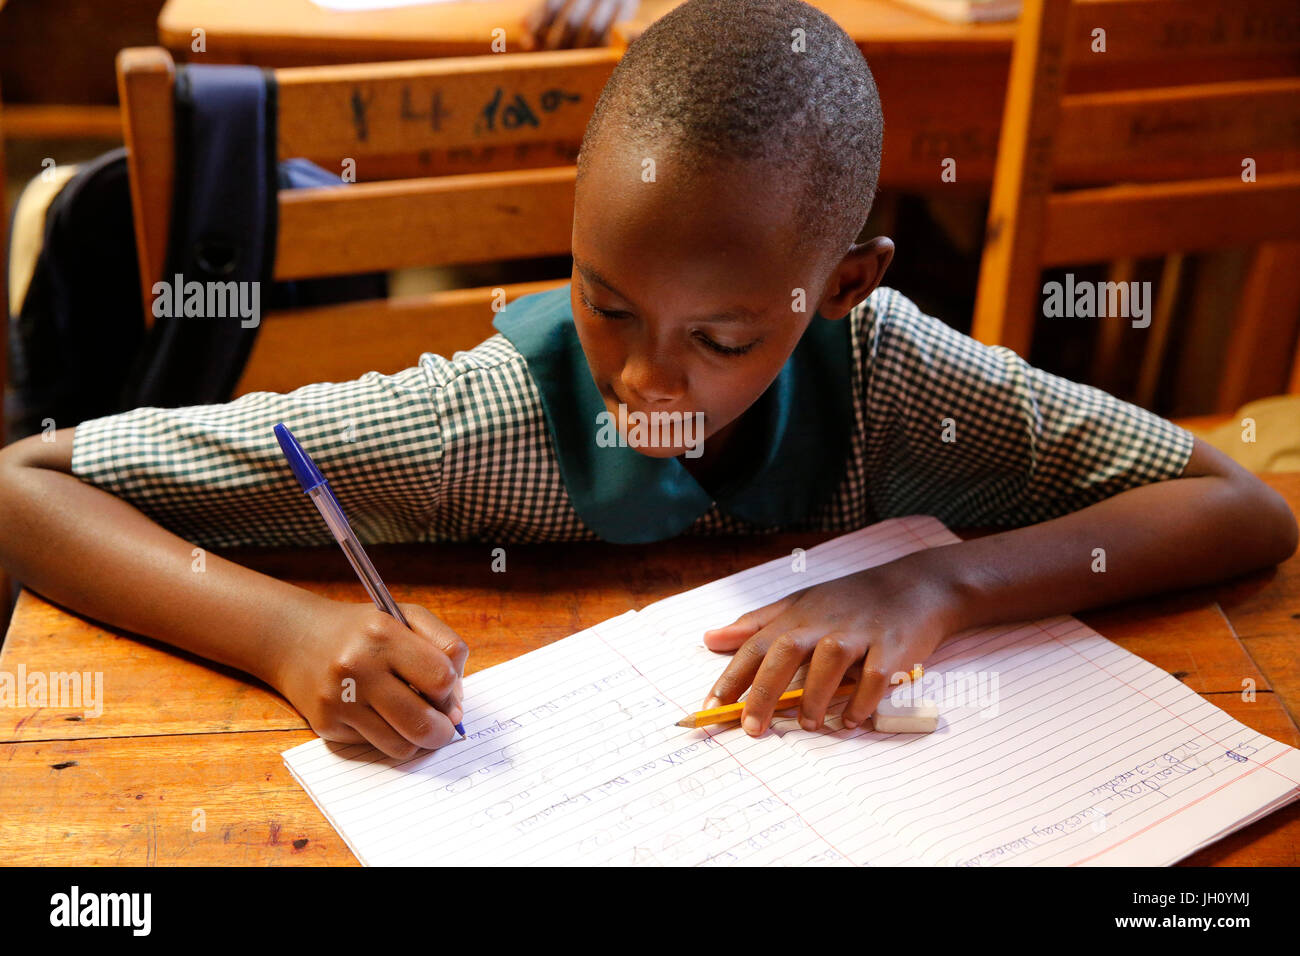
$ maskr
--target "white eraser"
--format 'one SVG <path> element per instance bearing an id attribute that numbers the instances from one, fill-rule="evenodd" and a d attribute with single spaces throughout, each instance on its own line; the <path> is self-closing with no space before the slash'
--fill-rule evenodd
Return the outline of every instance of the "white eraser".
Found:
<path id="1" fill-rule="evenodd" d="M 887 696 L 880 701 L 872 718 L 872 726 L 874 730 L 886 733 L 931 733 L 937 729 L 939 713 L 937 705 L 930 700 L 923 700 L 913 704 L 895 704 Z"/>

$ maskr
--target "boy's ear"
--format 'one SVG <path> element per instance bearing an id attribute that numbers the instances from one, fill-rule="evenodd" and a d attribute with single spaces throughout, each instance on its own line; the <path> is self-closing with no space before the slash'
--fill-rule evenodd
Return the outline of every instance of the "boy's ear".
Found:
<path id="1" fill-rule="evenodd" d="M 833 271 L 828 282 L 826 293 L 818 309 L 819 314 L 828 319 L 841 319 L 855 306 L 866 298 L 880 283 L 892 259 L 894 252 L 894 243 L 887 237 L 876 237 L 866 242 L 854 244 Z"/>

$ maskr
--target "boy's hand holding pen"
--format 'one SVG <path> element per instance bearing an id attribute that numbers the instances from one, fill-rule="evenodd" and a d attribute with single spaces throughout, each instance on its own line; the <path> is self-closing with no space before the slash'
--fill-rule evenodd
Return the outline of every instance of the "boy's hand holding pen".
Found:
<path id="1" fill-rule="evenodd" d="M 313 462 L 284 424 L 276 424 L 274 432 L 295 476 L 317 507 L 375 605 L 345 605 L 328 601 L 312 625 L 308 646 L 297 647 L 288 664 L 279 668 L 279 687 L 322 738 L 343 742 L 368 742 L 391 757 L 406 761 L 420 749 L 437 749 L 463 733 L 462 678 L 468 647 L 446 624 L 420 605 L 396 604 L 352 530 L 334 494 Z"/>
<path id="2" fill-rule="evenodd" d="M 406 761 L 422 749 L 437 749 L 460 737 L 453 725 L 462 719 L 461 677 L 468 651 L 466 644 L 435 615 L 420 605 L 405 603 L 399 605 L 411 629 L 372 605 L 327 601 L 307 622 L 279 670 L 278 688 L 309 722 L 313 731 L 324 739 L 346 743 L 368 742 L 390 757 Z"/>

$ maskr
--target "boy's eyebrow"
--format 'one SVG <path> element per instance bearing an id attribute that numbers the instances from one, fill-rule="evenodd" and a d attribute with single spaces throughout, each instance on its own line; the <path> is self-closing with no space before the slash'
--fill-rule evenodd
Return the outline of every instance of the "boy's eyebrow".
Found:
<path id="1" fill-rule="evenodd" d="M 751 322 L 762 318 L 761 314 L 742 306 L 738 306 L 723 312 L 701 317 L 701 321 L 730 321 Z M 578 270 L 585 278 L 595 282 L 626 301 L 635 306 L 631 299 L 619 291 L 616 287 L 588 265 L 575 260 L 575 265 Z"/>

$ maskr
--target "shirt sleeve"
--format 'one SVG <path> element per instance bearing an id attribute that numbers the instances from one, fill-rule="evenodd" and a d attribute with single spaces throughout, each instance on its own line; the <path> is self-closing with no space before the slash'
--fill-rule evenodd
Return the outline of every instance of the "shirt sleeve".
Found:
<path id="1" fill-rule="evenodd" d="M 167 409 L 145 407 L 80 423 L 73 434 L 72 474 L 127 501 L 166 529 L 202 547 L 327 545 L 334 541 L 321 516 L 292 474 L 272 430 L 282 421 L 322 470 L 360 541 L 381 543 L 424 540 L 439 485 L 442 442 L 434 401 L 431 355 L 423 355 L 419 365 L 392 375 L 370 372 L 351 382 L 311 384 L 286 393 L 252 392 L 228 403 Z"/>
<path id="2" fill-rule="evenodd" d="M 914 304 L 893 290 L 882 290 L 866 302 L 863 329 L 867 485 L 879 518 L 930 513 L 952 527 L 1019 527 L 1071 513 L 1131 488 L 1180 476 L 1191 456 L 1193 434 L 1152 413 L 1091 386 L 1076 383 L 1031 366 L 1010 348 L 984 345 L 919 310 Z"/>

